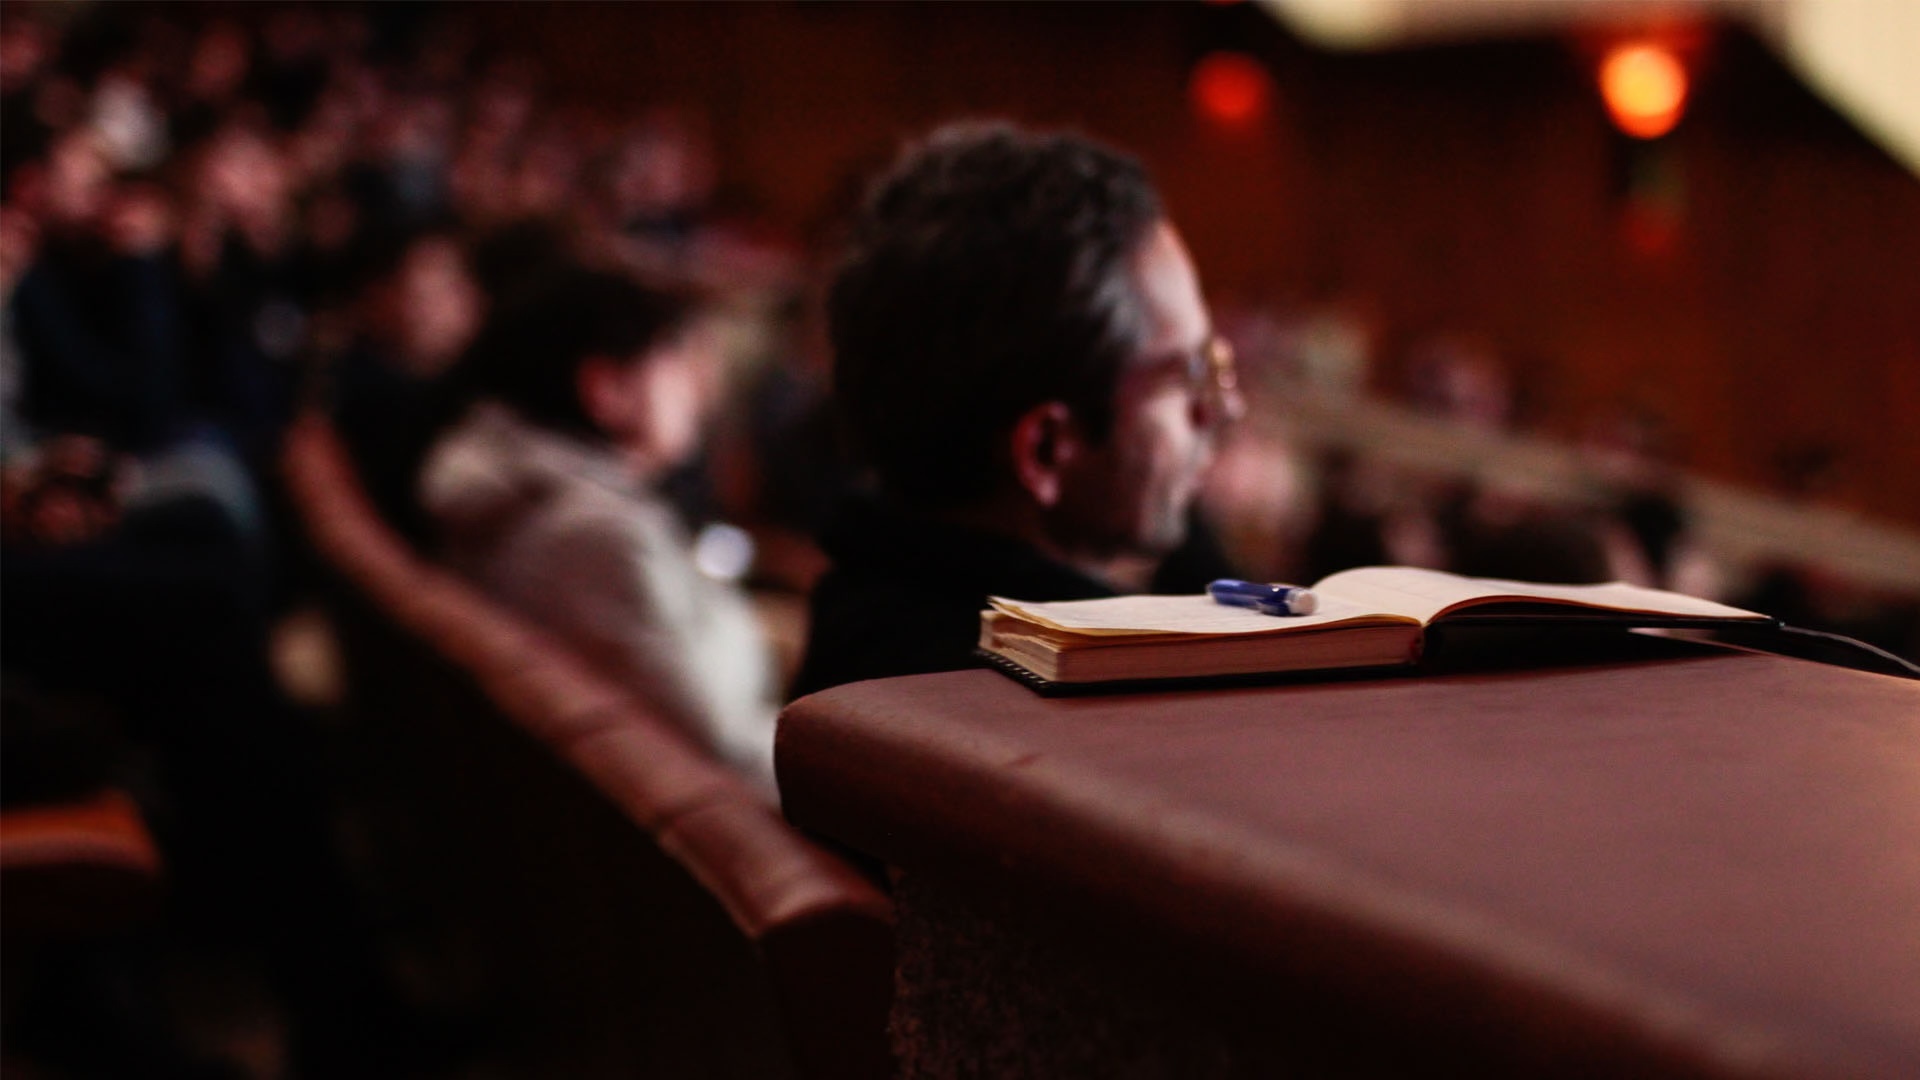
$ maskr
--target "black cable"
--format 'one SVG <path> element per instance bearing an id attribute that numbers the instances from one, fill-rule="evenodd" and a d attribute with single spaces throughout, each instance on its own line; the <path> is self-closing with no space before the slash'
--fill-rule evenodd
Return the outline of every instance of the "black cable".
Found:
<path id="1" fill-rule="evenodd" d="M 1755 631 L 1728 630 L 1721 633 L 1722 639 L 1743 646 L 1881 674 L 1920 679 L 1920 665 L 1869 643 L 1841 634 L 1778 623 Z M 1770 645 L 1800 646 L 1771 649 Z M 1810 652 L 1828 655 L 1805 655 Z"/>

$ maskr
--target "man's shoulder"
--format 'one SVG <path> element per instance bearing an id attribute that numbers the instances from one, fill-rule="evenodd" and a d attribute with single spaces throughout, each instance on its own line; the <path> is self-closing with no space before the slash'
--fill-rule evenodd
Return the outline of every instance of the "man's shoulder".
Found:
<path id="1" fill-rule="evenodd" d="M 793 688 L 795 696 L 836 685 L 867 679 L 954 669 L 969 665 L 984 596 L 933 573 L 921 579 L 892 566 L 837 566 L 822 579 L 812 596 L 809 636 L 801 670 Z"/>
<path id="2" fill-rule="evenodd" d="M 873 499 L 851 499 L 840 507 L 824 541 L 833 566 L 813 592 L 807 653 L 794 686 L 795 695 L 864 679 L 952 670 L 973 665 L 981 612 L 991 594 L 1036 601 L 1078 599 L 1111 594 L 1109 587 L 1042 554 L 1016 538 L 915 514 Z"/>

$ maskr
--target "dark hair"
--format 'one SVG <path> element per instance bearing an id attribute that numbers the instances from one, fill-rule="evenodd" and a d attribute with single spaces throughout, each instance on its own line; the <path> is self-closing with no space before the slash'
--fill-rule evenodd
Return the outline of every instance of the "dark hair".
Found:
<path id="1" fill-rule="evenodd" d="M 1158 196 L 1139 161 L 1081 136 L 1028 132 L 1008 124 L 965 123 L 942 128 L 908 150 L 871 188 L 855 222 L 828 300 L 836 395 L 852 445 L 889 493 L 918 505 L 949 505 L 989 494 L 1002 477 L 1000 438 L 1023 412 L 1044 400 L 1065 400 L 1098 439 L 1107 435 L 1116 378 L 1144 337 L 1128 262 L 1163 212 Z"/>
<path id="2" fill-rule="evenodd" d="M 576 434 L 597 435 L 598 430 L 579 401 L 576 374 L 581 363 L 591 356 L 633 359 L 682 330 L 691 314 L 690 302 L 682 296 L 649 289 L 618 273 L 569 266 L 499 308 L 488 321 L 462 364 L 461 381 L 466 398 L 491 398 L 508 405 L 531 423 Z"/>

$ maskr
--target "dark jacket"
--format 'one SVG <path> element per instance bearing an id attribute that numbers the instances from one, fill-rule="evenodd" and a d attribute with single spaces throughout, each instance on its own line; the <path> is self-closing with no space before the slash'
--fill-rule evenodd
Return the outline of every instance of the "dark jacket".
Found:
<path id="1" fill-rule="evenodd" d="M 183 435 L 189 426 L 190 404 L 180 362 L 180 297 L 173 267 L 164 258 L 122 256 L 90 240 L 49 242 L 15 289 L 8 314 L 26 369 L 22 416 L 42 434 L 69 432 L 97 436 L 118 451 L 141 452 L 157 449 Z"/>
<path id="2" fill-rule="evenodd" d="M 990 594 L 1037 602 L 1113 596 L 1112 588 L 1009 538 L 918 518 L 873 502 L 863 501 L 844 505 L 822 540 L 834 567 L 820 582 L 811 600 L 811 628 L 805 656 L 790 697 L 864 679 L 974 667 L 973 651 L 979 636 L 979 616 Z"/>

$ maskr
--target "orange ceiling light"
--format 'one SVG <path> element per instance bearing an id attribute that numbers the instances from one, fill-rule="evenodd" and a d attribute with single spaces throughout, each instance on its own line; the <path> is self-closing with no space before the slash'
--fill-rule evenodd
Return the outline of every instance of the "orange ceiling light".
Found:
<path id="1" fill-rule="evenodd" d="M 1196 64 L 1190 76 L 1189 95 L 1194 108 L 1203 118 L 1228 127 L 1243 126 L 1266 114 L 1270 108 L 1274 92 L 1273 78 L 1259 61 L 1245 53 L 1223 50 L 1208 54 Z"/>
<path id="2" fill-rule="evenodd" d="M 1600 91 L 1614 124 L 1625 134 L 1640 139 L 1655 139 L 1671 131 L 1683 114 L 1689 91 L 1689 78 L 1685 67 L 1673 50 L 1659 44 L 1636 42 L 1615 45 L 1606 52 L 1599 70 Z"/>

